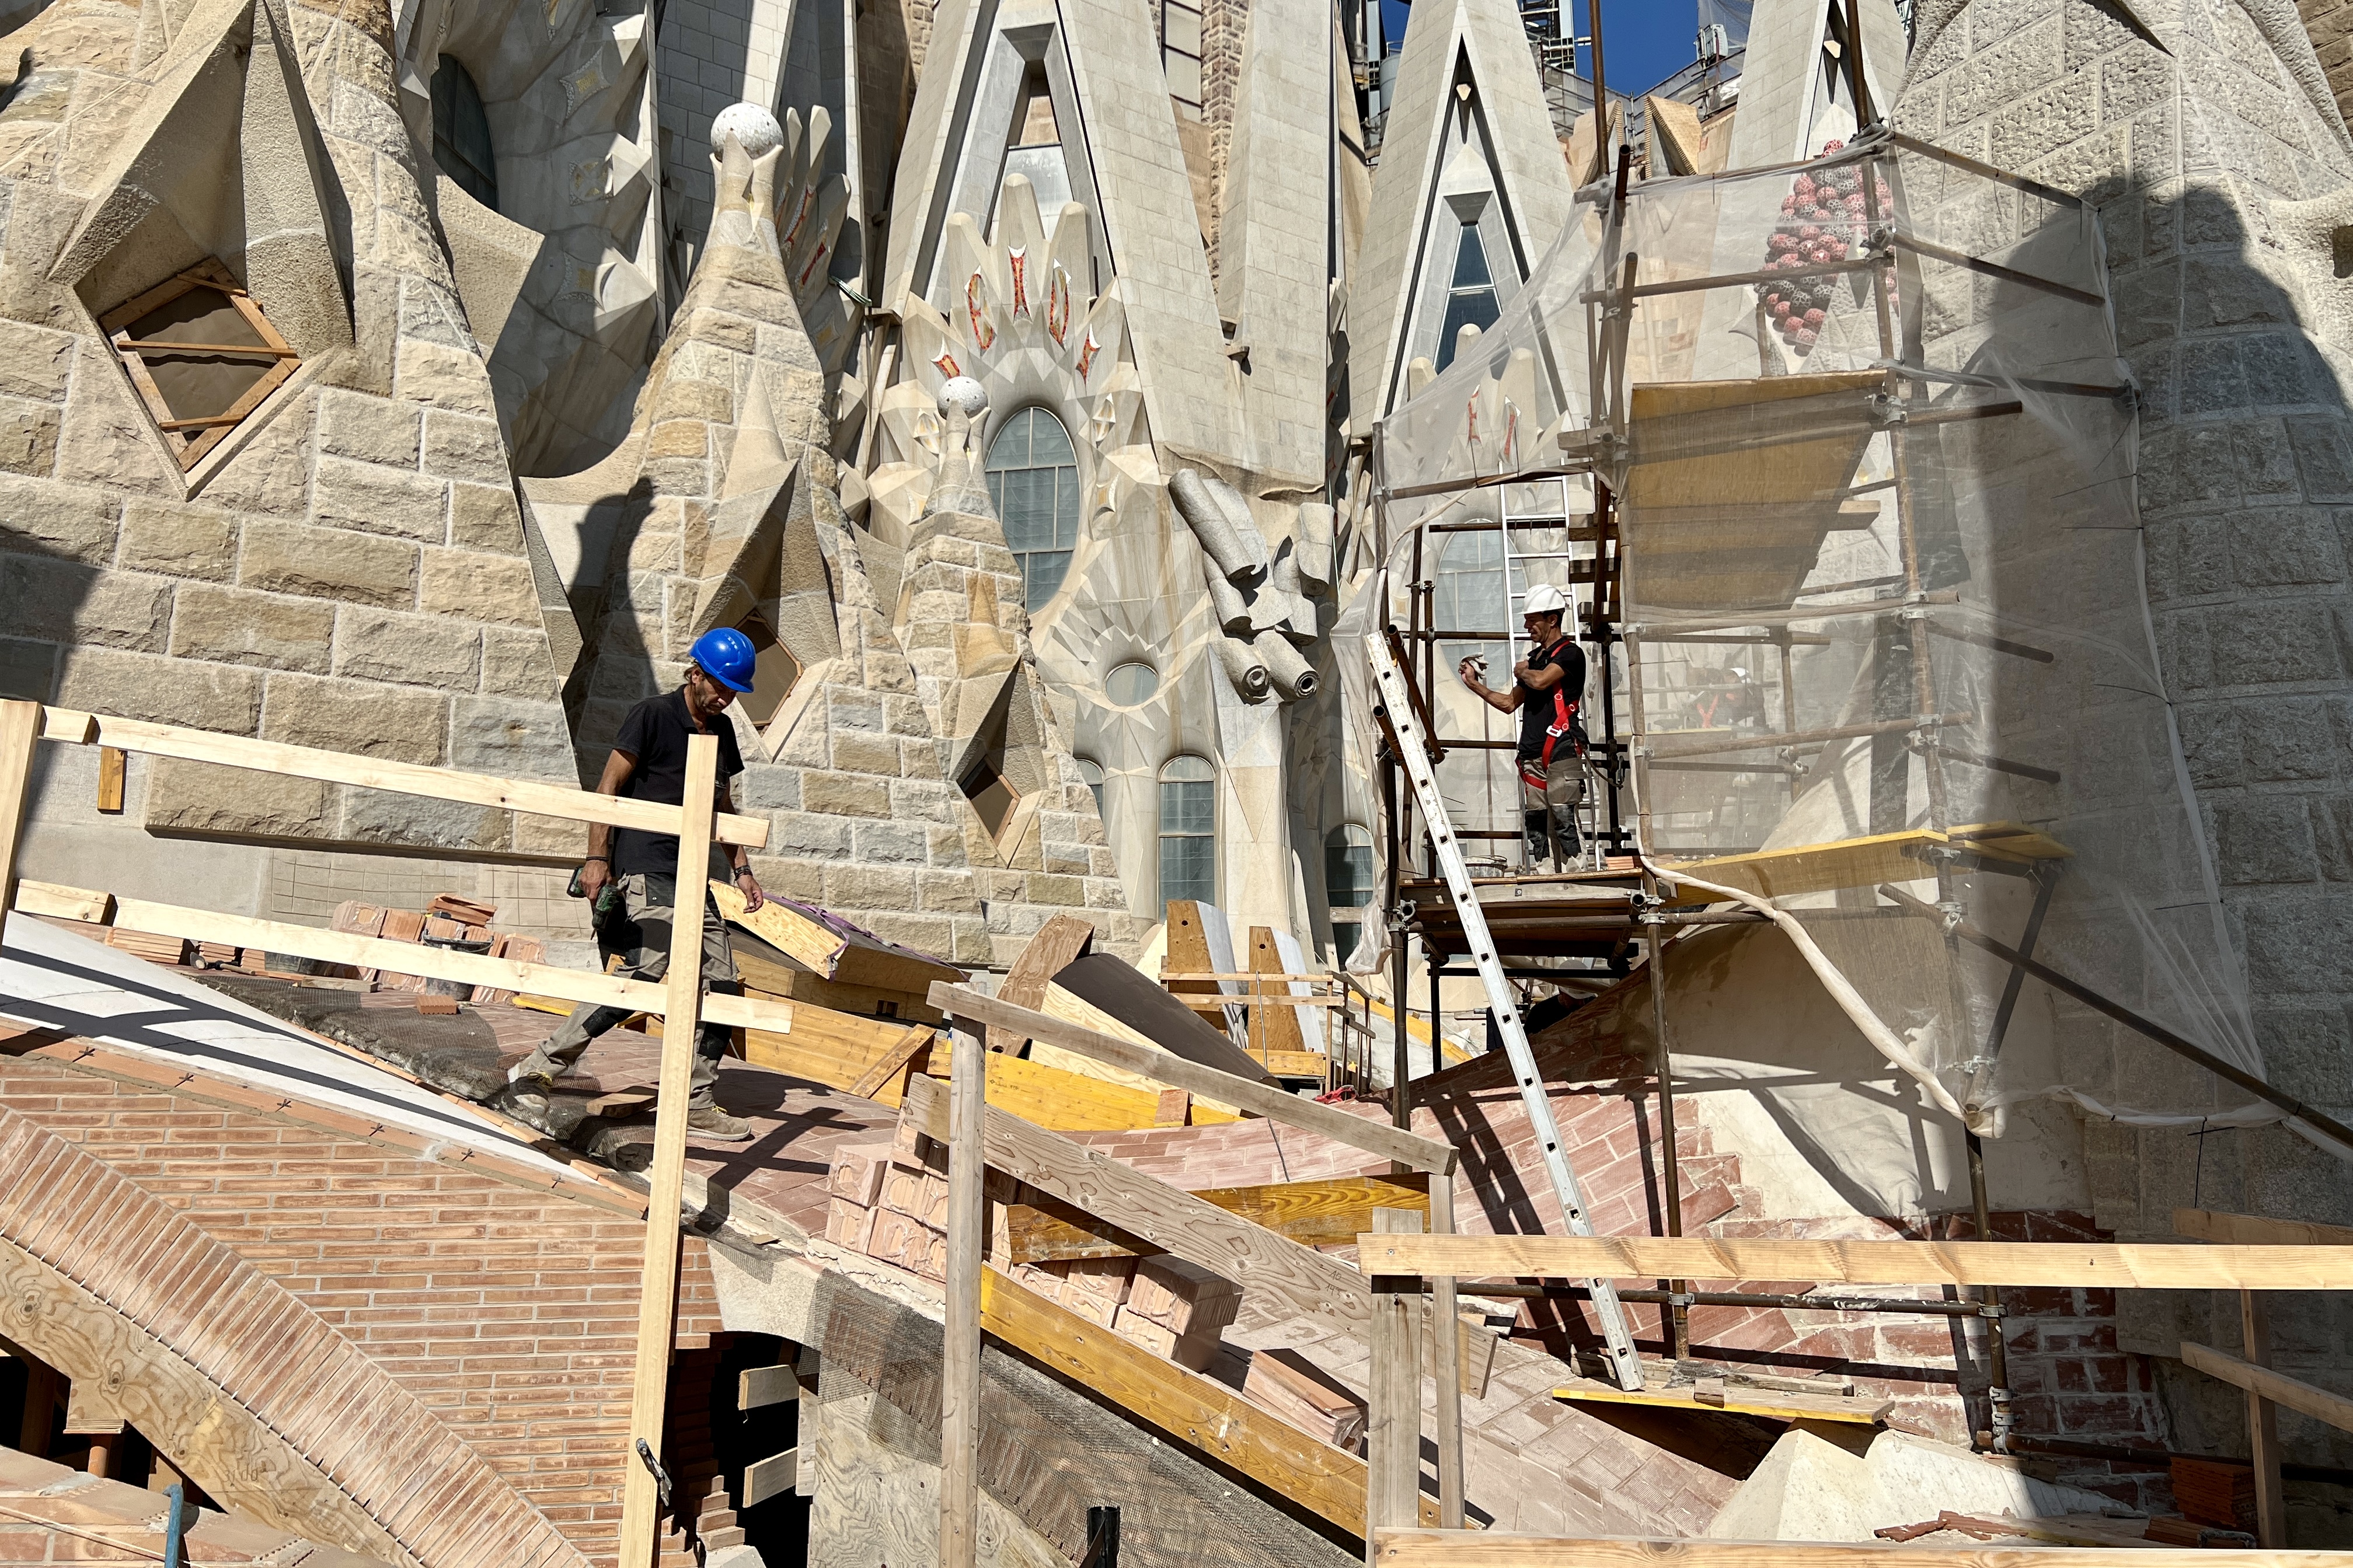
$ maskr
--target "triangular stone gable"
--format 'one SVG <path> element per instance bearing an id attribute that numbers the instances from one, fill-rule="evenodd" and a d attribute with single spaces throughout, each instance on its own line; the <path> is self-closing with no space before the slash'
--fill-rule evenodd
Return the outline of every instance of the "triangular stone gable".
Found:
<path id="1" fill-rule="evenodd" d="M 1143 378 L 1145 404 L 1155 440 L 1185 453 L 1227 453 L 1235 449 L 1234 372 L 1226 363 L 1217 306 L 1171 105 L 1165 93 L 1135 87 L 1162 80 L 1152 20 L 1143 0 L 954 0 L 943 8 L 926 61 L 897 182 L 883 300 L 893 310 L 911 294 L 946 312 L 958 305 L 948 272 L 949 221 L 959 213 L 993 234 L 1005 182 L 1022 170 L 1008 153 L 1033 68 L 1042 72 L 1050 98 L 1068 195 L 1089 209 L 1099 287 L 1123 300 Z"/>
<path id="2" fill-rule="evenodd" d="M 1568 220 L 1574 195 L 1518 12 L 1504 0 L 1453 0 L 1442 7 L 1425 5 L 1409 35 L 1373 186 L 1372 214 L 1350 305 L 1350 397 L 1356 427 L 1361 430 L 1404 398 L 1407 366 L 1417 357 L 1439 358 L 1438 331 L 1464 223 L 1475 217 L 1500 306 L 1507 301 Z"/>
<path id="3" fill-rule="evenodd" d="M 1845 5 L 1838 4 L 1839 25 L 1834 34 L 1831 25 L 1831 0 L 1758 0 L 1753 10 L 1728 161 L 1730 168 L 1760 167 L 1814 156 L 1827 140 L 1845 140 L 1857 129 L 1843 64 L 1825 49 L 1844 29 Z M 1908 47 L 1901 21 L 1889 0 L 1861 0 L 1865 84 L 1879 114 L 1885 115 L 1904 78 Z"/>

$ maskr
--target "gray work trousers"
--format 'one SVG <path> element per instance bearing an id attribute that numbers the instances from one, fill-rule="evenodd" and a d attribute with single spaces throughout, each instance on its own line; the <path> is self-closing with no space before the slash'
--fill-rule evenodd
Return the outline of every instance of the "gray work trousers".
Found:
<path id="1" fill-rule="evenodd" d="M 659 983 L 667 975 L 675 915 L 676 877 L 666 873 L 633 873 L 618 879 L 622 900 L 597 928 L 599 951 L 608 963 L 617 953 L 623 977 Z M 518 1074 L 554 1079 L 570 1069 L 591 1041 L 633 1016 L 630 1009 L 584 1003 L 576 1005 L 565 1023 L 517 1068 Z M 706 888 L 703 921 L 702 976 L 707 987 L 732 992 L 738 978 L 724 921 Z M 732 1033 L 727 1026 L 704 1022 L 699 1028 L 691 1078 L 690 1108 L 712 1106 L 717 1062 L 725 1053 Z"/>
<path id="2" fill-rule="evenodd" d="M 1586 784 L 1582 759 L 1572 755 L 1556 755 L 1546 773 L 1546 785 L 1539 791 L 1523 772 L 1520 780 L 1527 870 L 1534 872 L 1546 858 L 1554 859 L 1557 869 L 1569 869 L 1582 850 L 1576 812 L 1584 800 Z"/>

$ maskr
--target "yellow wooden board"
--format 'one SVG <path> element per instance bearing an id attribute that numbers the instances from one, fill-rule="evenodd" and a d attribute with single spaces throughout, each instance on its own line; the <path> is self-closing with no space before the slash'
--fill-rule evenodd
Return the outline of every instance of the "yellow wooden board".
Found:
<path id="1" fill-rule="evenodd" d="M 988 1054 L 986 1100 L 989 1105 L 1053 1131 L 1072 1131 L 1135 1129 L 1155 1126 L 1159 1089 L 1134 1088 L 1002 1053 Z M 944 1035 L 933 1047 L 930 1073 L 944 1079 L 952 1069 L 954 1049 L 951 1038 Z M 1196 1125 L 1239 1121 L 1239 1116 L 1195 1102 L 1192 1120 Z M 896 1103 L 895 1089 L 888 1103 Z"/>
<path id="2" fill-rule="evenodd" d="M 1662 863 L 1670 879 L 1679 873 L 1770 898 L 1913 881 L 1934 875 L 1934 867 L 1925 851 L 1951 842 L 1985 855 L 2016 863 L 2068 858 L 2073 853 L 2051 837 L 2018 824 L 1983 824 L 1957 827 L 1945 834 L 1924 828 L 1692 861 Z M 1669 902 L 1683 906 L 1715 902 L 1715 895 L 1684 886 Z"/>
<path id="3" fill-rule="evenodd" d="M 1747 1279 L 1859 1284 L 1980 1285 L 2023 1287 L 2353 1290 L 2353 1247 L 1749 1239 L 1694 1237 L 1420 1235 L 1367 1234 L 1358 1237 L 1360 1269 L 1366 1274 L 1452 1275 L 1466 1278 Z"/>
<path id="4" fill-rule="evenodd" d="M 1784 1420 L 1827 1420 L 1869 1425 L 1881 1423 L 1893 1401 L 1871 1402 L 1755 1390 L 1727 1388 L 1721 1405 L 1700 1400 L 1690 1387 L 1629 1392 L 1603 1384 L 1580 1384 L 1554 1388 L 1554 1397 L 1571 1402 L 1634 1405 L 1663 1409 L 1685 1409 L 1752 1415 Z"/>

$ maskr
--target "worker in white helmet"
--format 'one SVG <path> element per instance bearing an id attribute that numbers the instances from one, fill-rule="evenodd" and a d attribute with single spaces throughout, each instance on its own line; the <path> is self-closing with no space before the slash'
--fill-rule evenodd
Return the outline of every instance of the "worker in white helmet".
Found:
<path id="1" fill-rule="evenodd" d="M 1586 680 L 1586 657 L 1563 626 L 1568 604 L 1561 588 L 1539 583 L 1525 595 L 1524 624 L 1532 647 L 1528 657 L 1514 667 L 1514 683 L 1507 689 L 1490 689 L 1480 679 L 1481 661 L 1464 658 L 1457 671 L 1467 688 L 1497 710 L 1522 713 L 1522 727 L 1516 755 L 1521 784 L 1527 868 L 1533 872 L 1549 857 L 1560 871 L 1572 868 L 1582 847 L 1576 814 L 1584 798 L 1585 731 L 1577 718 Z"/>

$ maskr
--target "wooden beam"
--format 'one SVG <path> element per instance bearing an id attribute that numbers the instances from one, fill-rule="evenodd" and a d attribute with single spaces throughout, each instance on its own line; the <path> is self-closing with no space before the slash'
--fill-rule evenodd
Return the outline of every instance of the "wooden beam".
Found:
<path id="1" fill-rule="evenodd" d="M 927 1054 L 936 1037 L 936 1031 L 928 1026 L 913 1026 L 908 1028 L 902 1037 L 860 1074 L 847 1091 L 854 1096 L 871 1099 L 892 1079 L 902 1077 L 920 1054 Z"/>
<path id="2" fill-rule="evenodd" d="M 776 1365 L 744 1369 L 739 1375 L 737 1407 L 740 1412 L 797 1401 L 800 1394 L 796 1367 L 791 1362 Z"/>
<path id="3" fill-rule="evenodd" d="M 2178 1208 L 2173 1211 L 2173 1226 L 2178 1235 L 2210 1242 L 2247 1246 L 2353 1246 L 2353 1227 L 2190 1208 Z"/>
<path id="4" fill-rule="evenodd" d="M 1360 1236 L 1360 1266 L 1367 1271 L 1484 1277 L 1812 1280 L 1829 1283 L 1994 1285 L 2115 1289 L 2353 1289 L 2353 1248 L 2302 1246 L 2182 1246 L 2134 1244 L 1833 1241 L 1534 1236 L 1390 1237 Z"/>
<path id="5" fill-rule="evenodd" d="M 1458 1157 L 1452 1145 L 1345 1112 L 1190 1061 L 1173 1053 L 1136 1045 L 958 986 L 937 984 L 931 988 L 931 1004 L 952 1015 L 1016 1032 L 1119 1068 L 1148 1077 L 1219 1102 L 1255 1112 L 1420 1171 L 1451 1173 Z"/>
<path id="6" fill-rule="evenodd" d="M 1293 1311 L 1309 1313 L 1361 1333 L 1370 1321 L 1370 1300 L 1363 1277 L 1340 1261 L 1270 1232 L 1089 1148 L 990 1107 L 985 1120 L 986 1163 L 1065 1202 L 1105 1218 L 1168 1252 L 1272 1298 Z M 911 1081 L 906 1104 L 921 1130 L 944 1143 L 951 1140 L 946 1089 L 932 1078 L 918 1076 Z"/>
<path id="7" fill-rule="evenodd" d="M 984 1119 L 990 1052 L 984 1029 L 958 1018 L 952 1068 L 943 1368 L 939 1568 L 976 1568 L 978 1559 L 978 1471 L 983 1418 L 981 1397 L 982 1271 L 989 1240 L 985 1199 Z"/>
<path id="8" fill-rule="evenodd" d="M 1661 1409 L 1718 1410 L 1788 1421 L 1824 1420 L 1867 1425 L 1877 1425 L 1892 1407 L 1893 1401 L 1856 1401 L 1830 1396 L 1726 1388 L 1721 1400 L 1700 1398 L 1692 1387 L 1629 1392 L 1605 1383 L 1592 1382 L 1554 1388 L 1554 1397 L 1571 1402 L 1642 1405 Z"/>
<path id="9" fill-rule="evenodd" d="M 1173 1442 L 1226 1465 L 1290 1503 L 1308 1510 L 1352 1534 L 1363 1533 L 1367 1472 L 1364 1461 L 1314 1438 L 1205 1375 L 1189 1371 L 1024 1289 L 991 1268 L 982 1275 L 982 1323 L 987 1331 L 1048 1368 L 1155 1427 Z"/>
<path id="10" fill-rule="evenodd" d="M 2258 1545 L 2270 1550 L 2285 1546 L 2287 1526 L 2281 1465 L 2282 1456 L 2275 1404 L 2258 1391 L 2245 1390 L 2245 1399 L 2256 1489 Z M 2244 1357 L 2253 1367 L 2268 1369 L 2271 1363 L 2271 1337 L 2266 1298 L 2258 1292 L 2242 1291 L 2240 1295 Z"/>
<path id="11" fill-rule="evenodd" d="M 1191 1195 L 1303 1245 L 1314 1247 L 1350 1244 L 1368 1225 L 1376 1208 L 1407 1208 L 1428 1214 L 1433 1205 L 1429 1176 L 1418 1173 L 1406 1176 L 1361 1176 L 1195 1191 Z M 1029 1205 L 1009 1205 L 1005 1207 L 1013 1263 L 1034 1263 L 1080 1258 L 1153 1255 L 1161 1249 L 1140 1244 L 1108 1222 L 1081 1215 L 1076 1223 Z"/>
<path id="12" fill-rule="evenodd" d="M 723 915 L 808 967 L 820 977 L 850 985 L 921 994 L 935 983 L 961 981 L 965 972 L 943 961 L 866 937 L 843 935 L 789 900 L 771 899 L 757 911 L 749 910 L 741 893 L 727 882 L 713 880 L 710 886 Z"/>
<path id="13" fill-rule="evenodd" d="M 2220 1379 L 2244 1391 L 2298 1412 L 2343 1431 L 2353 1431 L 2353 1400 L 2223 1352 L 2185 1340 L 2180 1345 L 2184 1364 Z"/>
<path id="14" fill-rule="evenodd" d="M 681 1244 L 680 1221 L 691 1075 L 702 986 L 702 952 L 706 899 L 698 895 L 705 882 L 712 838 L 718 753 L 717 736 L 698 732 L 689 737 L 675 885 L 682 896 L 675 900 L 668 969 L 654 1152 L 650 1169 L 630 1416 L 623 1462 L 625 1481 L 618 1560 L 621 1568 L 653 1568 L 658 1546 L 659 1498 L 656 1477 L 641 1457 L 648 1448 L 658 1461 L 663 1451 L 665 1405 L 674 1338 Z"/>
<path id="15" fill-rule="evenodd" d="M 118 747 L 102 747 L 100 752 L 100 768 L 96 808 L 100 814 L 120 815 L 125 808 L 127 754 Z"/>
<path id="16" fill-rule="evenodd" d="M 108 924 L 113 921 L 115 906 L 111 894 L 21 878 L 16 884 L 15 907 L 29 913 L 85 923 Z"/>
<path id="17" fill-rule="evenodd" d="M 1698 1539 L 1556 1538 L 1501 1533 L 1385 1530 L 1377 1532 L 1369 1561 L 1378 1568 L 2211 1568 L 2215 1561 L 2199 1548 L 2129 1547 L 2101 1548 L 1993 1546 L 1957 1550 L 1936 1550 L 1884 1542 L 1848 1544 L 1714 1541 Z M 2263 1560 L 2269 1565 L 2306 1563 L 2323 1568 L 2342 1554 L 2315 1551 L 2272 1553 Z"/>
<path id="18" fill-rule="evenodd" d="M 70 743 L 97 743 L 120 750 L 488 806 L 567 820 L 602 823 L 663 835 L 680 832 L 681 807 L 600 795 L 571 786 L 478 774 L 62 709 L 42 708 L 42 739 Z M 719 841 L 756 848 L 765 846 L 770 825 L 764 819 L 730 814 L 715 819 Z"/>
<path id="19" fill-rule="evenodd" d="M 14 902 L 18 847 L 29 812 L 32 766 L 42 718 L 41 705 L 28 701 L 10 700 L 0 703 L 0 934 L 4 934 L 7 918 Z"/>
<path id="20" fill-rule="evenodd" d="M 223 942 L 368 968 L 631 1009 L 662 1016 L 670 1004 L 664 984 L 522 961 L 466 953 L 281 922 L 133 900 L 117 900 L 112 923 L 121 929 L 194 941 Z M 712 1022 L 778 1033 L 790 1032 L 796 1009 L 793 1005 L 713 994 L 702 999 L 702 1012 Z M 56 894 L 94 899 L 107 896 L 81 889 L 54 889 Z"/>
<path id="21" fill-rule="evenodd" d="M 799 1470 L 798 1451 L 797 1447 L 744 1466 L 740 1508 L 747 1510 L 773 1497 L 796 1489 Z"/>
<path id="22" fill-rule="evenodd" d="M 1372 1310 L 1369 1336 L 1370 1362 L 1366 1424 L 1368 1462 L 1366 1519 L 1369 1530 L 1410 1526 L 1419 1517 L 1421 1415 L 1419 1318 L 1423 1309 L 1419 1278 L 1391 1274 L 1371 1278 Z M 1373 1215 L 1376 1230 L 1384 1233 L 1419 1232 L 1423 1225 L 1420 1213 L 1382 1208 Z M 1367 1561 L 1372 1559 L 1372 1542 L 1367 1540 Z"/>
<path id="23" fill-rule="evenodd" d="M 1042 925 L 1017 956 L 996 994 L 1010 1005 L 1042 1011 L 1052 978 L 1063 968 L 1092 950 L 1094 930 L 1091 923 L 1068 913 L 1056 913 Z M 1000 1031 L 994 1048 L 1008 1053 L 1018 1053 L 1027 1040 Z"/>
<path id="24" fill-rule="evenodd" d="M 1459 1321 L 1456 1284 L 1450 1277 L 1434 1281 L 1430 1314 L 1440 1528 L 1461 1529 L 1465 1519 L 1465 1457 L 1462 1415 L 1462 1335 L 1440 1332 L 1440 1326 Z M 1455 1233 L 1452 1178 L 1441 1178 L 1429 1184 L 1427 1208 L 1430 1230 L 1440 1235 Z M 1483 1394 L 1484 1374 L 1479 1380 Z"/>

